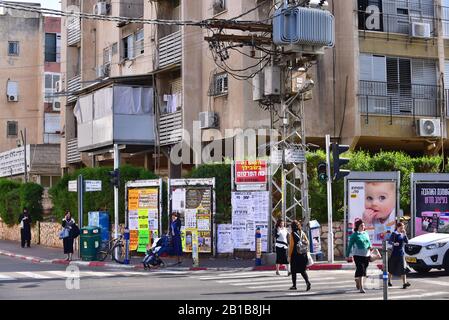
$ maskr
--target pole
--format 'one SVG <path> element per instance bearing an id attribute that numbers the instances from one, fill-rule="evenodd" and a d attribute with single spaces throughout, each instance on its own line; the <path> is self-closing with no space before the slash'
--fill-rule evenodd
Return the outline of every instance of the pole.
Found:
<path id="1" fill-rule="evenodd" d="M 382 247 L 383 265 L 383 300 L 388 300 L 388 264 L 387 245 L 387 241 L 385 238 L 382 243 Z"/>
<path id="2" fill-rule="evenodd" d="M 199 260 L 198 241 L 198 228 L 197 230 L 196 228 L 192 230 L 192 253 L 193 267 L 198 268 L 199 266 Z"/>
<path id="3" fill-rule="evenodd" d="M 256 254 L 255 265 L 257 266 L 261 266 L 262 264 L 261 256 L 262 254 L 261 234 L 261 232 L 260 227 L 256 229 L 255 239 L 256 249 L 255 247 Z"/>
<path id="4" fill-rule="evenodd" d="M 332 181 L 330 165 L 330 135 L 326 135 L 326 154 L 327 180 L 327 196 L 328 218 L 328 263 L 334 263 L 334 239 L 333 228 L 332 195 Z"/>
<path id="5" fill-rule="evenodd" d="M 84 180 L 82 175 L 80 175 L 79 174 L 77 183 L 78 199 L 78 223 L 80 230 L 83 226 L 83 205 L 84 185 Z M 81 259 L 81 245 L 80 238 L 82 237 L 78 237 L 78 258 Z"/>
<path id="6" fill-rule="evenodd" d="M 118 185 L 115 185 L 114 188 L 114 238 L 118 238 L 119 230 L 119 192 Z M 118 144 L 114 144 L 114 170 L 115 170 L 119 169 L 120 161 L 120 156 L 119 152 Z M 114 254 L 117 259 L 118 253 L 118 249 L 117 247 L 114 253 Z"/>
<path id="7" fill-rule="evenodd" d="M 28 182 L 28 178 L 27 161 L 27 150 L 26 133 L 26 127 L 24 130 L 24 134 L 21 130 L 21 136 L 23 144 L 24 150 L 24 178 L 26 184 Z"/>

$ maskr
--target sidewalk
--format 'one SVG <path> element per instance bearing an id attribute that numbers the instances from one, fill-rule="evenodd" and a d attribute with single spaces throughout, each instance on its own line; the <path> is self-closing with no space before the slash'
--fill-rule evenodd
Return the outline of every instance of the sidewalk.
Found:
<path id="1" fill-rule="evenodd" d="M 0 240 L 0 256 L 6 256 L 29 261 L 36 263 L 52 264 L 75 265 L 90 267 L 96 267 L 126 269 L 144 269 L 141 263 L 142 257 L 132 257 L 129 265 L 122 265 L 111 261 L 107 262 L 90 262 L 77 260 L 77 252 L 74 253 L 74 261 L 70 262 L 66 261 L 62 249 L 45 247 L 37 245 L 31 246 L 31 248 L 21 248 L 19 242 Z M 204 270 L 217 271 L 235 270 L 240 271 L 264 271 L 275 270 L 275 266 L 255 266 L 254 259 L 215 258 L 200 258 L 200 267 L 196 268 L 192 267 L 193 263 L 191 257 L 185 256 L 181 265 L 176 265 L 176 258 L 170 257 L 162 257 L 166 265 L 165 270 L 188 271 Z M 355 270 L 355 265 L 344 261 L 337 261 L 332 264 L 322 262 L 318 262 L 309 268 L 311 270 Z M 382 265 L 377 264 L 377 268 L 381 269 Z"/>

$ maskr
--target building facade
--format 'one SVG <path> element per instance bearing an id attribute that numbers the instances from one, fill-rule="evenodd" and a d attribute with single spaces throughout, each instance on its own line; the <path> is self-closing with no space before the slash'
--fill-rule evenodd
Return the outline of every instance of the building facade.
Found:
<path id="1" fill-rule="evenodd" d="M 2 52 L 0 62 L 0 80 L 3 92 L 0 96 L 0 157 L 2 172 L 1 177 L 23 179 L 25 172 L 25 158 L 23 145 L 27 145 L 27 178 L 46 187 L 50 187 L 58 181 L 61 175 L 60 166 L 60 150 L 59 143 L 61 130 L 60 125 L 60 101 L 54 95 L 61 73 L 60 64 L 61 60 L 60 47 L 60 39 L 61 27 L 60 18 L 54 17 L 45 17 L 40 14 L 5 8 L 0 16 L 0 51 Z"/>

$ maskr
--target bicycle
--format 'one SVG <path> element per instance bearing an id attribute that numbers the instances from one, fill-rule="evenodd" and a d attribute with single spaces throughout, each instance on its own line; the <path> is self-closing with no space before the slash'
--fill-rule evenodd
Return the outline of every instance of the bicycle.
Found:
<path id="1" fill-rule="evenodd" d="M 123 264 L 125 259 L 126 251 L 125 247 L 125 243 L 123 239 L 123 235 L 119 235 L 117 238 L 109 240 L 107 244 L 107 246 L 100 248 L 100 249 L 97 254 L 99 261 L 104 261 L 110 255 L 111 255 L 113 260 L 118 263 Z M 117 248 L 117 255 L 116 257 L 114 253 Z"/>

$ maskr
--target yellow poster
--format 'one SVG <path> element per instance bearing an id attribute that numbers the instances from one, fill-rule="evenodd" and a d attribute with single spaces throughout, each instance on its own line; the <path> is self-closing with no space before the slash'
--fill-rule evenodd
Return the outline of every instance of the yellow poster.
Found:
<path id="1" fill-rule="evenodd" d="M 138 230 L 130 230 L 130 240 L 129 249 L 130 251 L 134 251 L 137 250 L 138 246 Z"/>
<path id="2" fill-rule="evenodd" d="M 130 211 L 137 210 L 138 208 L 139 190 L 140 189 L 129 189 L 128 192 L 128 210 Z"/>

